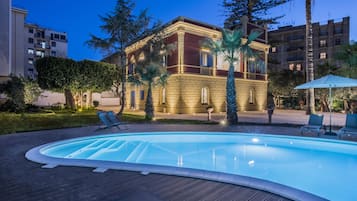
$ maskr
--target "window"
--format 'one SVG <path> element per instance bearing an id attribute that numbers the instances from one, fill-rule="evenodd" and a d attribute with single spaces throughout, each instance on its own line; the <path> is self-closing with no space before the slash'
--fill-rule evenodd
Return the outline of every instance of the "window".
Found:
<path id="1" fill-rule="evenodd" d="M 321 52 L 320 55 L 320 59 L 326 59 L 327 57 L 327 56 L 326 52 Z"/>
<path id="2" fill-rule="evenodd" d="M 249 91 L 249 104 L 254 104 L 254 91 L 255 90 L 251 89 Z"/>
<path id="3" fill-rule="evenodd" d="M 274 53 L 278 50 L 277 49 L 276 47 L 272 47 L 271 50 L 272 53 Z"/>
<path id="4" fill-rule="evenodd" d="M 46 42 L 40 42 L 41 48 L 45 49 L 46 47 Z"/>
<path id="5" fill-rule="evenodd" d="M 56 56 L 56 51 L 51 51 L 51 56 L 57 57 Z"/>
<path id="6" fill-rule="evenodd" d="M 44 57 L 44 52 L 37 50 L 36 52 L 36 56 L 40 57 Z"/>
<path id="7" fill-rule="evenodd" d="M 29 28 L 28 32 L 30 33 L 34 33 L 34 32 L 33 28 Z"/>
<path id="8" fill-rule="evenodd" d="M 289 64 L 289 70 L 293 71 L 294 70 L 294 66 L 296 65 L 293 64 Z"/>
<path id="9" fill-rule="evenodd" d="M 168 56 L 164 55 L 162 57 L 162 65 L 163 67 L 167 67 L 167 57 Z"/>
<path id="10" fill-rule="evenodd" d="M 52 41 L 51 44 L 52 47 L 56 47 L 56 42 Z"/>
<path id="11" fill-rule="evenodd" d="M 34 49 L 30 48 L 28 48 L 28 54 L 34 54 Z"/>
<path id="12" fill-rule="evenodd" d="M 141 90 L 140 93 L 140 100 L 144 100 L 145 96 L 144 98 L 144 90 Z"/>
<path id="13" fill-rule="evenodd" d="M 335 41 L 335 45 L 341 45 L 341 39 L 337 38 Z"/>
<path id="14" fill-rule="evenodd" d="M 200 56 L 200 66 L 211 67 L 212 67 L 213 63 L 213 58 L 211 54 L 209 52 L 205 51 L 201 51 Z"/>
<path id="15" fill-rule="evenodd" d="M 60 35 L 60 39 L 62 40 L 66 40 L 66 36 L 64 35 Z"/>
<path id="16" fill-rule="evenodd" d="M 296 64 L 296 69 L 297 71 L 301 71 L 302 70 L 301 66 L 302 68 L 301 64 Z"/>
<path id="17" fill-rule="evenodd" d="M 28 43 L 33 44 L 34 43 L 34 39 L 32 38 L 28 38 Z"/>
<path id="18" fill-rule="evenodd" d="M 201 89 L 201 104 L 205 105 L 208 104 L 208 89 L 209 88 L 205 87 Z"/>
<path id="19" fill-rule="evenodd" d="M 59 39 L 59 34 L 54 34 L 54 38 L 57 39 Z"/>
<path id="20" fill-rule="evenodd" d="M 326 47 L 327 45 L 326 40 L 320 40 L 320 47 Z"/>
<path id="21" fill-rule="evenodd" d="M 166 104 L 166 88 L 162 88 L 162 104 Z"/>
<path id="22" fill-rule="evenodd" d="M 129 74 L 133 74 L 134 72 L 135 65 L 136 64 L 133 63 L 129 64 L 128 73 Z"/>
<path id="23" fill-rule="evenodd" d="M 33 58 L 29 58 L 28 60 L 28 64 L 32 65 L 33 63 Z"/>

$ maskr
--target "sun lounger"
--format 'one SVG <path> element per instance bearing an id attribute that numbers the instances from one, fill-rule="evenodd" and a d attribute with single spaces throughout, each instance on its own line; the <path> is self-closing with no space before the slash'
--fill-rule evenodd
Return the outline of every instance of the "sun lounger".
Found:
<path id="1" fill-rule="evenodd" d="M 323 123 L 323 117 L 325 116 L 321 115 L 311 114 L 309 117 L 309 119 L 308 124 L 301 127 L 300 132 L 302 136 L 305 132 L 311 132 L 316 133 L 319 137 L 320 135 L 320 133 L 324 130 Z"/>
<path id="2" fill-rule="evenodd" d="M 96 130 L 101 129 L 105 129 L 109 128 L 116 127 L 119 129 L 120 129 L 119 125 L 120 125 L 119 121 L 115 122 L 112 122 L 108 115 L 107 116 L 107 112 L 105 112 L 99 111 L 101 112 L 97 112 L 98 116 L 98 117 L 103 124 L 104 126 L 101 127 Z"/>
<path id="3" fill-rule="evenodd" d="M 357 114 L 347 114 L 346 116 L 346 120 L 345 127 L 341 128 L 337 133 L 339 137 L 340 138 L 344 136 L 345 135 L 351 136 L 352 135 L 356 135 L 357 137 Z"/>

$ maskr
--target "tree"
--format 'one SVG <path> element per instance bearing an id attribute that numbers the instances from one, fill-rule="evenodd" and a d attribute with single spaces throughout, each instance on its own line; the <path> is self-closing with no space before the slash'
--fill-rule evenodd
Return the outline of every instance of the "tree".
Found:
<path id="1" fill-rule="evenodd" d="M 241 16 L 247 16 L 250 23 L 251 22 L 259 25 L 270 24 L 277 24 L 277 20 L 283 17 L 284 15 L 273 17 L 266 17 L 270 9 L 286 3 L 291 0 L 223 0 L 223 6 L 225 13 L 226 19 L 224 23 L 225 28 L 230 29 L 235 29 L 239 27 Z"/>
<path id="2" fill-rule="evenodd" d="M 116 80 L 118 75 L 118 70 L 115 65 L 107 63 L 102 62 L 98 62 L 87 60 L 82 61 L 78 62 L 78 67 L 80 72 L 79 79 L 79 89 L 81 95 L 83 91 L 88 91 L 87 106 L 92 104 L 91 96 L 92 98 L 92 92 L 102 92 L 108 90 L 110 90 L 113 85 L 113 80 Z"/>
<path id="3" fill-rule="evenodd" d="M 75 109 L 75 106 L 72 91 L 78 89 L 78 79 L 80 72 L 76 62 L 73 60 L 64 58 L 52 57 L 46 57 L 36 60 L 35 67 L 38 73 L 37 79 L 39 86 L 43 89 L 60 92 L 64 92 L 66 101 L 66 106 L 72 109 Z"/>
<path id="4" fill-rule="evenodd" d="M 357 42 L 352 42 L 351 44 L 345 45 L 336 53 L 335 58 L 338 61 L 342 62 L 342 67 L 339 71 L 341 75 L 346 76 L 347 76 L 350 78 L 357 78 Z"/>
<path id="5" fill-rule="evenodd" d="M 306 24 L 306 57 L 305 55 L 306 61 L 306 82 L 310 82 L 310 81 L 314 80 L 314 75 L 313 54 L 313 38 L 312 27 L 311 6 L 311 0 L 306 0 L 305 3 Z M 307 107 L 306 114 L 314 114 L 315 112 L 315 101 L 314 90 L 312 87 L 311 89 L 307 89 Z"/>
<path id="6" fill-rule="evenodd" d="M 105 38 L 101 38 L 91 34 L 91 39 L 87 43 L 90 47 L 97 48 L 102 50 L 110 54 L 118 52 L 120 59 L 120 64 L 118 67 L 121 72 L 121 76 L 120 80 L 121 84 L 121 106 L 119 114 L 122 114 L 125 105 L 126 93 L 126 62 L 125 47 L 129 45 L 134 40 L 141 36 L 147 34 L 150 21 L 150 18 L 146 16 L 147 10 L 142 11 L 138 16 L 133 16 L 132 11 L 136 5 L 130 1 L 132 0 L 118 0 L 113 12 L 109 13 L 104 16 L 99 16 L 103 23 L 100 27 L 103 32 L 109 36 Z"/>
<path id="7" fill-rule="evenodd" d="M 236 91 L 234 73 L 234 62 L 238 60 L 235 55 L 239 55 L 241 53 L 248 57 L 255 56 L 252 50 L 248 45 L 257 38 L 261 33 L 255 31 L 250 34 L 245 42 L 243 42 L 243 34 L 242 30 L 235 30 L 231 31 L 231 30 L 224 29 L 222 32 L 222 39 L 217 41 L 211 40 L 213 39 L 208 38 L 203 42 L 202 46 L 211 50 L 215 54 L 219 53 L 223 53 L 225 57 L 225 60 L 229 62 L 229 70 L 227 76 L 226 88 L 227 116 L 227 120 L 229 125 L 234 125 L 238 123 L 237 107 L 236 98 Z"/>
<path id="8" fill-rule="evenodd" d="M 156 32 L 153 36 L 140 50 L 135 52 L 135 60 L 138 61 L 135 70 L 135 74 L 130 75 L 128 79 L 132 82 L 138 85 L 147 85 L 148 89 L 147 96 L 145 104 L 145 119 L 152 120 L 154 116 L 154 112 L 152 92 L 152 87 L 160 85 L 165 86 L 167 82 L 169 75 L 166 68 L 162 63 L 162 59 L 164 55 L 168 55 L 176 48 L 176 44 L 164 44 L 164 36 L 163 32 Z M 142 53 L 144 57 L 141 60 Z"/>
<path id="9" fill-rule="evenodd" d="M 14 76 L 10 76 L 11 79 L 9 80 L 5 83 L 0 84 L 0 94 L 2 93 L 6 94 L 7 98 L 9 99 L 8 102 L 11 107 L 7 108 L 11 111 L 18 112 L 23 112 L 25 108 L 24 88 L 25 88 L 24 84 L 21 78 Z"/>

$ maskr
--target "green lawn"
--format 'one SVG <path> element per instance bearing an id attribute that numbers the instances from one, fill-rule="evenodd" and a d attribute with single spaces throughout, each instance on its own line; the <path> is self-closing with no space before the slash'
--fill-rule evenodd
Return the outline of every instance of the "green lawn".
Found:
<path id="1" fill-rule="evenodd" d="M 61 111 L 48 111 L 48 113 L 26 113 L 20 114 L 0 112 L 0 134 L 6 134 L 19 132 L 30 131 L 53 129 L 84 126 L 100 124 L 100 122 L 98 118 L 95 110 L 87 110 L 80 112 L 72 112 L 63 110 Z M 193 120 L 160 119 L 159 120 L 151 122 L 152 123 L 184 124 L 217 124 L 216 122 L 212 122 Z M 123 114 L 122 121 L 126 122 L 135 123 L 149 123 L 143 116 L 139 115 L 127 114 Z"/>

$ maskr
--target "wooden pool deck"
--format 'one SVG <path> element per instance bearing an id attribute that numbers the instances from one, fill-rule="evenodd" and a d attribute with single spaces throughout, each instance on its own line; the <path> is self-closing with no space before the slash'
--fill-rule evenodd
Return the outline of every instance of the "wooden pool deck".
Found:
<path id="1" fill-rule="evenodd" d="M 47 169 L 41 168 L 41 164 L 36 163 L 26 160 L 24 156 L 27 151 L 32 148 L 39 145 L 55 141 L 76 137 L 88 136 L 102 134 L 94 131 L 97 127 L 82 127 L 80 128 L 64 129 L 43 131 L 6 135 L 0 136 L 0 200 L 9 201 L 51 201 L 49 200 L 88 201 L 96 200 L 103 201 L 132 201 L 136 200 L 161 201 L 175 201 L 220 200 L 281 201 L 285 201 L 289 199 L 267 192 L 251 188 L 206 180 L 174 176 L 155 174 L 143 175 L 138 172 L 111 170 L 101 173 L 92 172 L 92 168 L 70 167 L 58 167 L 51 169 Z M 224 131 L 259 132 L 282 134 L 288 132 L 294 136 L 299 129 L 292 127 L 287 128 L 270 126 L 249 126 L 227 127 L 204 125 L 176 125 L 148 124 L 138 124 L 136 125 L 128 125 L 126 132 L 151 131 L 174 131 L 178 130 L 183 131 Z M 108 130 L 104 132 L 116 132 L 116 130 Z"/>

